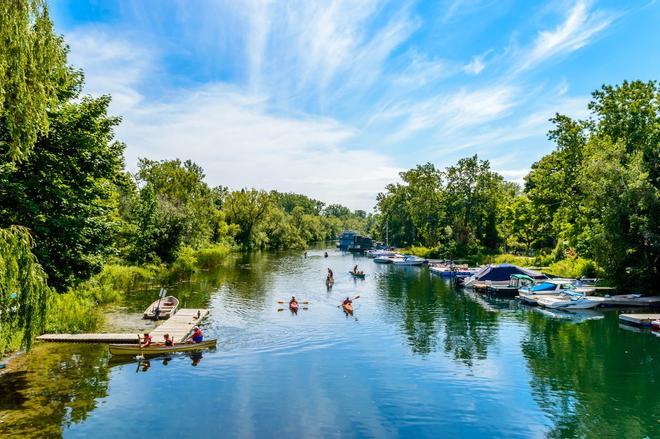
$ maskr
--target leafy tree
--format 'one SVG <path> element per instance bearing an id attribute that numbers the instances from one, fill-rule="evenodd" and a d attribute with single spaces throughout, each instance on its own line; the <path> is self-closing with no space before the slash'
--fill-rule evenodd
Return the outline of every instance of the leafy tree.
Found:
<path id="1" fill-rule="evenodd" d="M 252 247 L 259 244 L 255 241 L 254 231 L 266 217 L 272 202 L 270 195 L 264 191 L 260 191 L 255 189 L 243 189 L 239 191 L 231 192 L 225 199 L 224 209 L 227 220 L 230 224 L 234 224 L 238 226 L 239 230 L 236 235 L 236 239 L 240 245 Z"/>
<path id="2" fill-rule="evenodd" d="M 34 252 L 48 275 L 49 283 L 60 291 L 100 270 L 104 255 L 111 252 L 116 225 L 114 212 L 116 208 L 115 185 L 121 177 L 124 145 L 113 140 L 113 129 L 120 119 L 106 115 L 110 97 L 84 98 L 77 102 L 66 103 L 50 113 L 50 132 L 39 138 L 30 156 L 20 162 L 9 164 L 0 168 L 0 225 L 5 227 L 15 224 L 29 228 L 35 240 Z"/>
<path id="3" fill-rule="evenodd" d="M 0 2 L 0 152 L 13 160 L 26 159 L 39 135 L 46 135 L 50 124 L 48 110 L 54 108 L 66 93 L 71 93 L 70 85 L 76 82 L 76 76 L 66 64 L 67 49 L 62 39 L 54 33 L 45 0 L 13 0 Z"/>
<path id="4" fill-rule="evenodd" d="M 14 226 L 0 230 L 0 358 L 9 343 L 18 338 L 17 334 L 22 334 L 21 343 L 24 347 L 29 348 L 35 336 L 39 334 L 45 323 L 48 296 L 50 292 L 47 282 L 47 277 L 32 251 L 34 243 L 27 229 L 23 227 Z"/>

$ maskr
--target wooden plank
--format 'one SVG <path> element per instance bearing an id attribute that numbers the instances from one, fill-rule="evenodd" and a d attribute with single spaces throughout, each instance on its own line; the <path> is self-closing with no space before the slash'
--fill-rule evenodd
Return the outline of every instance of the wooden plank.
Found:
<path id="1" fill-rule="evenodd" d="M 209 309 L 180 309 L 172 316 L 161 324 L 150 333 L 154 342 L 160 342 L 164 339 L 164 335 L 168 334 L 173 338 L 175 342 L 182 342 L 189 337 L 192 332 L 194 326 L 198 325 L 209 313 Z M 115 333 L 86 333 L 84 334 L 44 334 L 37 337 L 37 340 L 49 342 L 95 343 L 114 343 L 127 344 L 136 343 L 138 339 L 138 333 L 127 334 Z"/>
<path id="2" fill-rule="evenodd" d="M 60 342 L 83 343 L 136 343 L 138 337 L 137 333 L 133 334 L 107 333 L 84 333 L 80 334 L 44 334 L 37 337 L 37 340 L 49 342 Z"/>
<path id="3" fill-rule="evenodd" d="M 620 314 L 619 318 L 622 323 L 630 324 L 638 326 L 651 326 L 651 322 L 655 320 L 660 320 L 660 314 Z"/>

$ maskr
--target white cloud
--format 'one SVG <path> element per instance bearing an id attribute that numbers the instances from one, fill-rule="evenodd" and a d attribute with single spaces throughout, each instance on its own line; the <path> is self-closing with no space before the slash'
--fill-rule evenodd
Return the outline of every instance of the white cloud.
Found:
<path id="1" fill-rule="evenodd" d="M 471 61 L 462 68 L 467 73 L 477 75 L 483 71 L 486 65 L 483 60 L 483 56 L 476 56 L 471 59 Z"/>
<path id="2" fill-rule="evenodd" d="M 520 55 L 520 59 L 514 70 L 520 72 L 535 67 L 549 58 L 563 54 L 570 53 L 586 45 L 599 33 L 608 27 L 616 17 L 612 14 L 599 11 L 590 11 L 588 0 L 578 0 L 570 10 L 564 21 L 558 25 L 555 29 L 540 31 L 531 47 Z"/>
<path id="3" fill-rule="evenodd" d="M 134 170 L 138 156 L 154 159 L 190 159 L 200 164 L 205 170 L 210 185 L 227 185 L 233 188 L 254 187 L 303 193 L 327 202 L 340 202 L 352 208 L 370 209 L 378 192 L 400 172 L 385 155 L 363 149 L 344 147 L 356 134 L 356 130 L 331 118 L 297 115 L 275 114 L 270 109 L 268 97 L 222 83 L 210 83 L 198 87 L 170 91 L 167 98 L 156 101 L 143 98 L 135 88 L 152 69 L 139 46 L 123 41 L 114 40 L 97 31 L 87 33 L 81 30 L 75 34 L 76 43 L 72 44 L 72 59 L 88 73 L 89 80 L 85 91 L 94 94 L 113 92 L 113 98 L 120 98 L 120 105 L 112 108 L 122 114 L 124 120 L 117 130 L 118 137 L 127 143 L 127 164 Z M 135 99 L 123 99 L 131 96 L 140 96 Z"/>

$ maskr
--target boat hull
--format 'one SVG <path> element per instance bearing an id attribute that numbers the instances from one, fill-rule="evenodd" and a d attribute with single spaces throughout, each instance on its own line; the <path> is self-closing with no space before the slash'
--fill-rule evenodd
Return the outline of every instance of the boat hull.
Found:
<path id="1" fill-rule="evenodd" d="M 119 356 L 133 356 L 138 355 L 149 356 L 153 356 L 176 352 L 193 351 L 214 348 L 217 343 L 216 338 L 198 343 L 180 343 L 170 347 L 164 346 L 151 346 L 142 348 L 138 345 L 116 344 L 109 344 L 109 350 L 112 355 Z"/>
<path id="2" fill-rule="evenodd" d="M 349 272 L 353 277 L 358 278 L 365 278 L 366 274 L 362 273 L 361 274 L 359 273 Z"/>
<path id="3" fill-rule="evenodd" d="M 171 316 L 175 314 L 179 305 L 179 301 L 176 297 L 172 296 L 167 296 L 163 298 L 155 301 L 144 311 L 143 316 L 144 319 L 158 320 L 162 320 L 170 318 Z M 159 312 L 157 313 L 157 309 Z"/>

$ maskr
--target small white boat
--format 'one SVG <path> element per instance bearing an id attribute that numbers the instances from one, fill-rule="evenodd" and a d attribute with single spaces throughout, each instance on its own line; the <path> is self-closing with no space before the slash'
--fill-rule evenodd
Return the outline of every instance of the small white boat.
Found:
<path id="1" fill-rule="evenodd" d="M 594 308 L 604 303 L 606 299 L 601 297 L 591 296 L 586 296 L 582 293 L 570 291 L 565 291 L 558 295 L 546 296 L 537 299 L 537 304 L 547 308 L 554 309 L 587 309 Z"/>
<path id="2" fill-rule="evenodd" d="M 376 263 L 387 264 L 391 264 L 395 258 L 402 257 L 399 255 L 385 255 L 381 256 L 378 256 L 374 258 L 374 262 Z"/>
<path id="3" fill-rule="evenodd" d="M 176 313 L 179 304 L 179 300 L 173 296 L 167 296 L 155 301 L 144 311 L 143 316 L 144 319 L 158 320 L 167 319 Z"/>
<path id="4" fill-rule="evenodd" d="M 395 256 L 396 254 L 395 252 L 388 250 L 369 250 L 365 252 L 365 253 L 368 258 L 375 258 L 382 257 Z"/>
<path id="5" fill-rule="evenodd" d="M 526 295 L 555 295 L 560 294 L 565 291 L 571 291 L 585 294 L 592 293 L 596 291 L 595 287 L 583 286 L 576 286 L 573 279 L 549 279 L 526 287 L 520 288 L 519 292 Z"/>
<path id="6" fill-rule="evenodd" d="M 412 255 L 404 255 L 406 256 L 392 258 L 392 262 L 394 265 L 417 266 L 419 266 L 427 262 L 426 260 Z"/>

